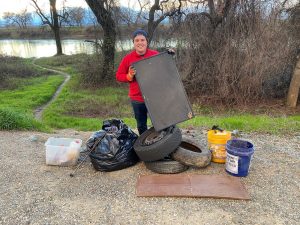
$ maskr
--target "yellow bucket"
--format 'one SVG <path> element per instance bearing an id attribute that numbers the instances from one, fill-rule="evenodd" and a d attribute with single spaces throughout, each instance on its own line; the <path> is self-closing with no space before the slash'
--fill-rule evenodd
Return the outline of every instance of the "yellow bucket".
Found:
<path id="1" fill-rule="evenodd" d="M 231 139 L 231 132 L 223 130 L 224 131 L 218 130 L 209 130 L 207 135 L 208 141 L 208 147 L 209 149 L 212 153 L 212 162 L 221 163 L 225 163 L 226 159 L 226 145 L 227 141 Z"/>

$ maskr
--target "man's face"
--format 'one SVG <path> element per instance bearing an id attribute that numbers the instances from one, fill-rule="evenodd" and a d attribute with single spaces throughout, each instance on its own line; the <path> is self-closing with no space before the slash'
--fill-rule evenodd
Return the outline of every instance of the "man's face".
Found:
<path id="1" fill-rule="evenodd" d="M 147 45 L 147 41 L 145 37 L 146 36 L 141 35 L 137 35 L 134 39 L 133 41 L 134 43 L 134 48 L 139 55 L 142 55 L 146 53 Z"/>

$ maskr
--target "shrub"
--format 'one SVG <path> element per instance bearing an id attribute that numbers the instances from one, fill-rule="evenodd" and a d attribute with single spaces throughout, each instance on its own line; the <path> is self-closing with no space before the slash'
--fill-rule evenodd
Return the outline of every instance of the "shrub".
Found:
<path id="1" fill-rule="evenodd" d="M 40 123 L 30 116 L 24 113 L 20 112 L 16 112 L 15 110 L 7 108 L 3 108 L 1 109 L 0 110 L 0 130 L 41 130 L 42 126 L 41 123 Z"/>
<path id="2" fill-rule="evenodd" d="M 112 73 L 110 77 L 104 77 L 101 73 L 103 66 L 103 57 L 101 53 L 102 52 L 100 52 L 93 55 L 89 55 L 85 60 L 79 69 L 81 75 L 80 76 L 81 86 L 94 88 L 99 87 L 106 85 L 111 85 L 116 83 L 115 80 L 115 75 L 113 74 Z"/>
<path id="3" fill-rule="evenodd" d="M 180 29 L 180 34 L 185 34 L 182 46 L 178 48 L 177 53 L 179 70 L 183 77 L 185 86 L 188 92 L 200 96 L 208 96 L 212 100 L 214 99 L 219 102 L 233 104 L 246 103 L 268 97 L 284 97 L 287 92 L 292 70 L 287 68 L 293 67 L 295 57 L 296 41 L 289 34 L 287 22 L 280 17 L 279 9 L 275 8 L 265 8 L 259 3 L 250 7 L 242 3 L 239 7 L 232 9 L 222 23 L 217 26 L 214 25 L 205 14 L 191 14 L 187 16 Z M 281 93 L 276 93 L 279 87 Z"/>
<path id="4" fill-rule="evenodd" d="M 30 77 L 37 76 L 40 74 L 31 65 L 24 63 L 26 62 L 22 59 L 17 57 L 12 57 L 0 55 L 0 89 L 7 88 L 13 88 L 14 86 L 14 82 L 11 82 L 16 78 L 26 78 Z"/>
<path id="5" fill-rule="evenodd" d="M 37 63 L 46 67 L 57 67 L 74 66 L 74 68 L 81 68 L 82 64 L 86 61 L 85 60 L 88 56 L 85 54 L 77 54 L 75 55 L 62 55 L 50 57 L 46 57 L 40 58 L 37 60 Z"/>

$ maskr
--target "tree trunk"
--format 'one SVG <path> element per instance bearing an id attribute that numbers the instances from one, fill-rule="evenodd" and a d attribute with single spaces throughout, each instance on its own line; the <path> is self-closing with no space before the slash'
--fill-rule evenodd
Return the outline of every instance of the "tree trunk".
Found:
<path id="1" fill-rule="evenodd" d="M 57 51 L 56 55 L 61 55 L 63 54 L 62 49 L 61 41 L 60 36 L 59 27 L 55 28 L 53 28 L 53 30 L 55 37 Z"/>
<path id="2" fill-rule="evenodd" d="M 55 55 L 62 55 L 62 48 L 60 36 L 60 29 L 58 15 L 56 8 L 56 0 L 50 0 L 51 9 L 53 13 L 53 26 L 51 27 L 54 33 L 55 37 L 56 44 L 57 50 L 57 54 Z"/>
<path id="3" fill-rule="evenodd" d="M 106 29 L 105 30 L 103 26 L 104 34 L 104 38 L 102 48 L 102 52 L 104 57 L 104 61 L 103 65 L 102 74 L 103 78 L 105 78 L 112 75 L 114 71 L 114 61 L 115 49 L 116 33 L 112 28 Z"/>
<path id="4" fill-rule="evenodd" d="M 154 31 L 156 27 L 155 26 L 155 13 L 157 9 L 158 11 L 160 7 L 159 6 L 159 2 L 160 2 L 159 0 L 155 0 L 154 4 L 152 6 L 149 11 L 149 17 L 147 30 L 148 32 L 148 44 L 149 46 L 151 42 L 153 37 Z"/>
<path id="5" fill-rule="evenodd" d="M 299 94 L 300 82 L 300 57 L 298 57 L 298 60 L 295 67 L 291 81 L 288 93 L 287 102 L 287 106 L 295 108 L 296 107 Z"/>
<path id="6" fill-rule="evenodd" d="M 107 1 L 99 0 L 85 0 L 86 2 L 89 6 L 96 17 L 99 24 L 102 26 L 104 33 L 103 45 L 101 49 L 103 54 L 104 60 L 102 72 L 101 77 L 102 75 L 102 79 L 105 79 L 111 76 L 112 76 L 114 68 L 114 59 L 115 49 L 116 33 L 116 29 L 115 22 L 113 19 L 113 8 L 109 7 L 107 7 L 108 2 Z"/>
<path id="7" fill-rule="evenodd" d="M 156 27 L 154 21 L 150 21 L 149 19 L 148 26 L 148 30 L 147 28 L 148 34 L 148 44 L 149 46 L 153 38 L 154 32 L 157 26 Z"/>

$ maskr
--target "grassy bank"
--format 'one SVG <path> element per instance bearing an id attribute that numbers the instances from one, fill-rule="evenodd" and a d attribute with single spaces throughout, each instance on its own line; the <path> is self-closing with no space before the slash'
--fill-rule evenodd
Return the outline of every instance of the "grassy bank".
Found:
<path id="1" fill-rule="evenodd" d="M 276 116 L 276 117 L 265 115 L 257 115 L 241 114 L 237 115 L 218 116 L 212 117 L 203 115 L 199 115 L 195 118 L 182 124 L 183 127 L 189 127 L 187 126 L 198 127 L 204 127 L 207 129 L 211 128 L 214 125 L 218 125 L 223 128 L 227 130 L 237 130 L 249 132 L 256 132 L 278 134 L 291 134 L 295 132 L 300 132 L 300 115 L 290 116 Z"/>
<path id="2" fill-rule="evenodd" d="M 18 111 L 28 112 L 32 113 L 34 109 L 44 104 L 51 99 L 52 95 L 55 93 L 56 89 L 62 82 L 64 78 L 60 75 L 52 76 L 32 78 L 27 79 L 27 84 L 24 85 L 14 90 L 4 90 L 0 92 L 1 96 L 0 107 L 9 107 L 14 109 Z"/>
<path id="3" fill-rule="evenodd" d="M 22 85 L 18 85 L 18 87 L 12 90 L 1 90 L 0 93 L 1 96 L 0 101 L 0 129 L 11 130 L 11 129 L 40 130 L 47 130 L 47 128 L 41 123 L 35 120 L 33 114 L 35 109 L 49 101 L 52 96 L 55 92 L 57 87 L 61 84 L 64 78 L 60 75 L 55 76 L 47 76 L 22 79 L 16 79 L 18 84 L 22 82 Z"/>
<path id="4" fill-rule="evenodd" d="M 105 87 L 97 90 L 81 89 L 78 88 L 78 75 L 73 75 L 69 83 L 65 87 L 55 102 L 44 112 L 43 119 L 44 123 L 52 127 L 59 128 L 72 128 L 82 130 L 98 130 L 101 126 L 102 120 L 108 118 L 122 118 L 131 116 L 131 109 L 129 106 L 129 102 L 127 98 L 127 90 L 123 88 Z M 124 119 L 130 123 L 130 125 L 134 125 L 132 120 Z"/>
<path id="5" fill-rule="evenodd" d="M 127 85 L 122 85 L 118 86 L 113 78 L 112 85 L 99 88 L 83 88 L 80 84 L 80 74 L 78 68 L 84 64 L 86 55 L 78 55 L 76 56 L 66 56 L 37 59 L 36 63 L 47 67 L 56 68 L 71 73 L 72 77 L 68 84 L 65 86 L 55 102 L 52 103 L 44 112 L 42 119 L 42 124 L 36 125 L 32 115 L 34 109 L 48 101 L 64 78 L 60 76 L 49 76 L 30 78 L 25 79 L 24 85 L 13 90 L 4 90 L 0 91 L 1 96 L 0 103 L 0 129 L 18 129 L 18 127 L 25 129 L 37 129 L 38 126 L 43 127 L 60 128 L 73 128 L 77 130 L 95 131 L 101 129 L 102 121 L 106 119 L 115 118 L 123 119 L 130 127 L 135 128 L 136 126 L 131 107 L 127 94 Z M 210 129 L 214 125 L 218 125 L 224 129 L 231 130 L 236 129 L 245 132 L 257 132 L 278 134 L 282 134 L 300 132 L 300 113 L 295 113 L 288 116 L 284 113 L 278 112 L 266 115 L 265 113 L 255 115 L 248 113 L 241 113 L 237 110 L 225 110 L 220 113 L 211 113 L 216 110 L 212 106 L 207 107 L 194 103 L 193 107 L 196 117 L 178 125 L 182 128 L 187 128 L 191 127 L 196 128 Z M 4 117 L 7 122 L 9 117 L 15 117 L 17 121 L 23 121 L 23 123 L 16 124 L 5 122 Z M 25 123 L 24 114 L 31 119 Z M 150 127 L 151 123 L 149 120 L 148 124 Z"/>
<path id="6" fill-rule="evenodd" d="M 72 128 L 82 130 L 96 130 L 101 129 L 102 120 L 112 118 L 121 118 L 130 126 L 134 128 L 136 125 L 127 95 L 127 86 L 113 87 L 104 87 L 97 89 L 83 89 L 79 88 L 79 77 L 77 71 L 68 69 L 74 75 L 69 83 L 62 92 L 55 103 L 50 106 L 46 111 L 43 118 L 44 122 L 51 127 L 60 128 Z M 200 127 L 208 129 L 217 124 L 225 129 L 232 130 L 236 129 L 247 132 L 254 132 L 275 133 L 280 134 L 298 132 L 300 131 L 300 115 L 287 116 L 284 114 L 269 115 L 261 114 L 252 115 L 248 113 L 238 113 L 238 111 L 226 110 L 222 113 L 212 114 L 213 108 L 204 107 L 193 103 L 193 107 L 196 117 L 178 125 L 183 128 L 194 127 Z M 64 70 L 67 68 L 75 68 L 82 63 L 82 58 L 77 56 L 62 56 L 69 59 L 63 60 L 56 58 L 45 58 L 37 61 L 45 66 L 57 67 Z M 148 124 L 150 127 L 151 123 L 149 120 Z"/>
<path id="7" fill-rule="evenodd" d="M 117 88 L 107 87 L 97 90 L 85 90 L 71 89 L 76 82 L 76 77 L 73 77 L 72 82 L 67 85 L 55 103 L 50 106 L 46 111 L 43 117 L 44 122 L 51 127 L 60 128 L 72 128 L 80 130 L 97 130 L 101 129 L 102 121 L 106 119 L 115 118 L 122 118 L 130 127 L 135 128 L 136 124 L 128 98 L 126 88 Z M 178 125 L 182 128 L 200 128 L 209 129 L 214 125 L 218 125 L 223 128 L 229 130 L 238 130 L 246 132 L 256 132 L 278 134 L 284 134 L 296 132 L 300 132 L 300 115 L 287 116 L 283 115 L 279 116 L 261 115 L 257 115 L 230 113 L 224 115 L 198 114 L 194 118 Z M 151 125 L 150 119 L 147 125 Z"/>
<path id="8" fill-rule="evenodd" d="M 32 66 L 32 60 L 5 56 L 0 55 L 0 129 L 10 130 L 14 129 L 21 130 L 49 130 L 46 126 L 40 122 L 35 120 L 33 113 L 35 109 L 49 101 L 56 89 L 63 80 L 63 76 L 50 76 L 54 73 Z"/>

